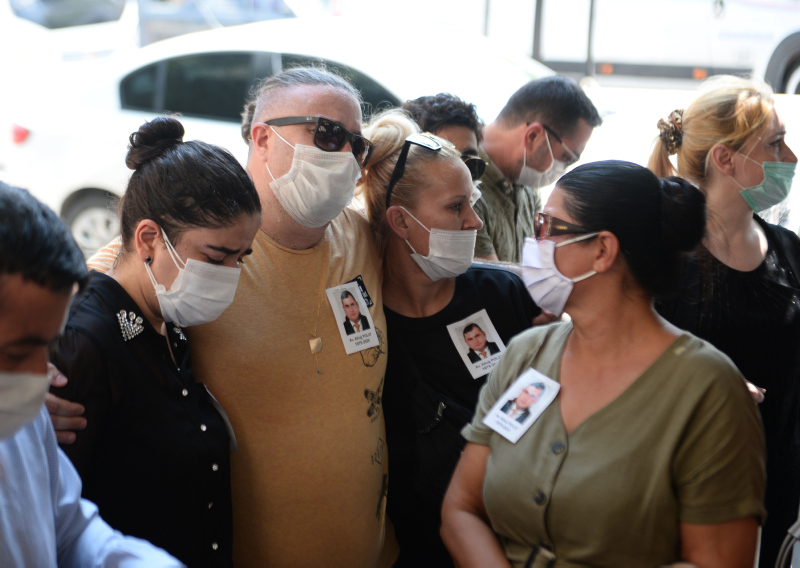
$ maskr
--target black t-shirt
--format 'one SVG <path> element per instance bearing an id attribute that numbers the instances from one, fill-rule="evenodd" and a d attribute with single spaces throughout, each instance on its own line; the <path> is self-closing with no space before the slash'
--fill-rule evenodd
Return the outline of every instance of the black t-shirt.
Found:
<path id="1" fill-rule="evenodd" d="M 531 299 L 521 279 L 507 270 L 487 265 L 473 265 L 467 272 L 457 277 L 453 298 L 447 306 L 435 315 L 422 318 L 405 317 L 384 306 L 390 345 L 383 399 L 390 461 L 387 513 L 393 524 L 401 550 L 399 566 L 448 566 L 452 562 L 439 536 L 440 512 L 443 496 L 465 442 L 459 430 L 472 419 L 480 390 L 488 375 L 474 379 L 464 360 L 469 346 L 455 343 L 446 327 L 485 309 L 499 337 L 506 345 L 513 336 L 530 327 L 533 318 L 542 312 Z"/>
<path id="2" fill-rule="evenodd" d="M 167 323 L 168 339 L 158 333 L 142 315 L 140 309 L 115 279 L 93 271 L 87 288 L 74 299 L 63 336 L 50 348 L 51 361 L 68 377 L 67 387 L 52 390 L 57 395 L 86 406 L 87 429 L 78 432 L 75 444 L 61 446 L 76 467 L 83 481 L 82 496 L 98 504 L 101 516 L 118 531 L 148 540 L 168 551 L 189 566 L 232 566 L 232 521 L 230 483 L 230 438 L 225 420 L 217 410 L 205 386 L 193 380 L 187 343 L 179 327 Z M 119 318 L 124 310 L 129 332 L 126 341 Z"/>
<path id="3" fill-rule="evenodd" d="M 767 487 L 765 503 L 768 513 L 762 536 L 760 566 L 773 566 L 786 531 L 797 518 L 800 504 L 800 280 L 800 239 L 793 233 L 783 228 L 768 224 L 756 217 L 767 237 L 768 248 L 765 260 L 752 272 L 741 272 L 724 265 L 705 250 L 690 258 L 685 268 L 679 295 L 675 299 L 657 304 L 658 311 L 672 323 L 708 341 L 731 358 L 748 381 L 766 389 L 765 400 L 759 406 L 765 430 L 767 449 Z"/>

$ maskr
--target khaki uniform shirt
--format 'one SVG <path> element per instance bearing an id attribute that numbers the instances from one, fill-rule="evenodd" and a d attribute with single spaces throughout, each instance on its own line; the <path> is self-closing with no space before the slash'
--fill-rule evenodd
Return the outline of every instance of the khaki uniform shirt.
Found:
<path id="1" fill-rule="evenodd" d="M 530 366 L 558 382 L 561 357 L 572 323 L 558 323 L 525 331 L 512 341 L 481 393 L 474 421 L 462 431 L 467 440 L 491 447 L 484 483 L 484 501 L 491 523 L 514 567 L 523 567 L 537 546 L 547 547 L 555 556 L 555 564 L 549 566 L 541 553 L 532 565 L 565 568 L 576 566 L 627 568 L 654 567 L 680 560 L 679 522 L 714 524 L 745 517 L 764 518 L 765 450 L 761 418 L 740 374 L 727 357 L 706 342 L 684 332 L 659 359 L 616 399 L 590 416 L 568 435 L 560 415 L 560 395 L 551 403 L 514 445 L 482 423 L 482 419 L 513 381 Z"/>
<path id="2" fill-rule="evenodd" d="M 536 214 L 542 209 L 540 190 L 509 182 L 484 151 L 480 148 L 480 155 L 487 163 L 486 170 L 480 181 L 482 196 L 474 206 L 476 212 L 483 222 L 483 228 L 478 231 L 475 250 L 475 256 L 481 257 L 496 254 L 501 261 L 519 263 L 524 237 L 534 236 L 534 222 Z"/>

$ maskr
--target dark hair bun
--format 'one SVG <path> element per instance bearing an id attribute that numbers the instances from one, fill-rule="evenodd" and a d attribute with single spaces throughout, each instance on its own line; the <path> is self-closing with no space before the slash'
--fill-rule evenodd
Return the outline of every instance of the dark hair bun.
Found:
<path id="1" fill-rule="evenodd" d="M 695 248 L 704 236 L 706 220 L 705 195 L 694 185 L 681 177 L 671 176 L 660 180 L 661 192 L 661 232 L 664 246 L 680 251 L 689 251 Z"/>
<path id="2" fill-rule="evenodd" d="M 145 163 L 160 156 L 169 149 L 183 143 L 183 138 L 185 131 L 183 125 L 176 119 L 169 117 L 157 117 L 151 121 L 144 123 L 137 132 L 132 133 L 129 138 L 130 144 L 126 160 L 126 165 L 129 169 L 136 170 Z"/>

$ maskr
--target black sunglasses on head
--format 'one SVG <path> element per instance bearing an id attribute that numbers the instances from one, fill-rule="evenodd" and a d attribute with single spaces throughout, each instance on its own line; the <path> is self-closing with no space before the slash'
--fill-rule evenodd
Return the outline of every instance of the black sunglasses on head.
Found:
<path id="1" fill-rule="evenodd" d="M 392 189 L 403 175 L 409 151 L 412 144 L 417 145 L 432 151 L 438 151 L 442 149 L 442 142 L 454 146 L 445 140 L 426 133 L 416 133 L 407 137 L 402 148 L 388 185 L 386 196 L 386 209 L 390 208 L 390 200 Z"/>
<path id="2" fill-rule="evenodd" d="M 335 152 L 341 150 L 348 141 L 351 146 L 352 152 L 361 168 L 365 167 L 369 161 L 374 147 L 371 141 L 359 135 L 352 133 L 339 123 L 332 120 L 316 116 L 295 116 L 269 120 L 260 124 L 279 126 L 310 123 L 316 124 L 313 139 L 314 145 L 325 152 Z"/>
<path id="3" fill-rule="evenodd" d="M 486 167 L 486 162 L 479 157 L 471 154 L 462 154 L 462 159 L 469 170 L 473 181 L 479 180 L 484 174 Z"/>

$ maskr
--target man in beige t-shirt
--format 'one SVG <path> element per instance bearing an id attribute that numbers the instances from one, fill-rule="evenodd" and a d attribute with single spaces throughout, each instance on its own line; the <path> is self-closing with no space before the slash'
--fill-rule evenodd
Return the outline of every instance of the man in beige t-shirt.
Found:
<path id="1" fill-rule="evenodd" d="M 368 144 L 351 136 L 337 152 L 323 151 L 318 146 L 337 143 L 330 133 L 338 128 L 359 135 L 362 118 L 358 93 L 342 79 L 317 69 L 292 69 L 264 81 L 249 107 L 242 126 L 250 148 L 247 168 L 257 187 L 264 208 L 261 228 L 253 244 L 253 254 L 246 258 L 234 303 L 216 322 L 189 330 L 196 377 L 207 385 L 230 415 L 239 448 L 232 455 L 232 483 L 234 514 L 234 560 L 237 566 L 377 566 L 383 544 L 387 467 L 381 397 L 386 363 L 385 322 L 381 300 L 381 266 L 368 224 L 359 214 L 344 207 L 352 194 Z M 358 279 L 372 303 L 370 310 L 381 344 L 347 356 L 336 317 L 325 290 Z"/>
<path id="2" fill-rule="evenodd" d="M 384 548 L 387 465 L 382 397 L 386 360 L 386 324 L 381 301 L 381 264 L 368 223 L 359 213 L 345 207 L 351 198 L 360 169 L 369 157 L 370 144 L 359 136 L 362 120 L 359 94 L 348 82 L 323 70 L 298 68 L 282 72 L 264 81 L 244 110 L 242 133 L 250 148 L 247 167 L 262 200 L 262 224 L 254 242 L 252 255 L 246 257 L 233 304 L 214 322 L 185 330 L 191 342 L 194 376 L 206 385 L 226 411 L 234 430 L 238 451 L 232 452 L 231 469 L 234 520 L 234 561 L 237 566 L 362 567 L 390 565 L 397 553 L 393 538 Z M 344 349 L 341 326 L 325 290 L 355 281 L 371 315 L 378 344 L 348 355 Z"/>

